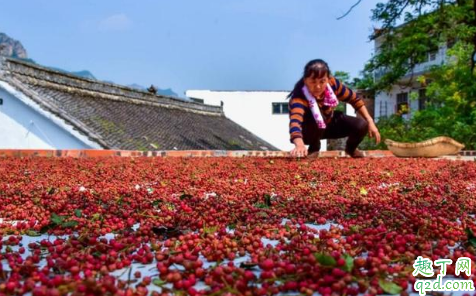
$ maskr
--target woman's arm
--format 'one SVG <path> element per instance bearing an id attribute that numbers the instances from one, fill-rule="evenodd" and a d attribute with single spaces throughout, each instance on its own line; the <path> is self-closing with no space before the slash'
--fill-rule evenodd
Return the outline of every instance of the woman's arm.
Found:
<path id="1" fill-rule="evenodd" d="M 296 98 L 292 98 L 289 104 L 290 116 L 290 122 L 289 126 L 290 130 L 291 141 L 295 146 L 295 148 L 291 150 L 290 154 L 293 156 L 303 157 L 307 155 L 307 150 L 303 141 L 302 136 L 302 126 L 304 113 L 304 109 L 306 105 L 305 99 Z"/>
<path id="2" fill-rule="evenodd" d="M 338 99 L 343 102 L 350 104 L 368 123 L 369 137 L 374 138 L 375 136 L 376 144 L 380 143 L 381 137 L 379 132 L 372 118 L 369 114 L 364 102 L 357 94 L 334 77 L 331 77 L 330 84 L 334 91 Z"/>
<path id="3" fill-rule="evenodd" d="M 370 138 L 374 138 L 375 136 L 375 140 L 377 144 L 380 143 L 381 137 L 377 127 L 376 126 L 365 105 L 364 105 L 357 110 L 357 111 L 368 123 L 369 136 Z"/>

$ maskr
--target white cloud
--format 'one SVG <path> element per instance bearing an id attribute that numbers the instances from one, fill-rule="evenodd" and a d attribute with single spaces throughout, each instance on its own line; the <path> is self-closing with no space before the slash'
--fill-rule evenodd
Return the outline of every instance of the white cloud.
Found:
<path id="1" fill-rule="evenodd" d="M 104 19 L 99 22 L 99 29 L 102 31 L 123 31 L 128 29 L 131 28 L 133 23 L 125 14 L 121 13 L 122 14 L 118 14 L 110 16 Z"/>

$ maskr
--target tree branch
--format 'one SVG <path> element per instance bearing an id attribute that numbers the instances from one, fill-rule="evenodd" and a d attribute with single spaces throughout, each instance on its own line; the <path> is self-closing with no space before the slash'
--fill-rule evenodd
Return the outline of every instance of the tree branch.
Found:
<path id="1" fill-rule="evenodd" d="M 397 20 L 401 15 L 406 8 L 410 3 L 410 0 L 406 0 L 408 1 L 405 1 L 401 8 L 391 19 L 384 22 L 383 30 L 384 28 L 385 30 L 389 28 L 393 25 L 393 22 Z"/>
<path id="2" fill-rule="evenodd" d="M 354 8 L 359 5 L 362 0 L 358 0 L 357 3 L 356 3 L 350 7 L 350 9 L 343 15 L 337 18 L 337 20 L 339 20 L 347 16 L 353 9 Z"/>
<path id="3" fill-rule="evenodd" d="M 408 5 L 410 5 L 410 0 L 406 0 L 402 1 L 401 6 L 402 6 L 400 10 L 391 14 L 390 19 L 388 19 L 384 20 L 381 29 L 372 35 L 371 34 L 371 39 L 375 39 L 384 34 L 388 34 L 389 29 L 395 28 L 393 23 L 399 18 L 401 17 L 401 15 Z M 389 1 L 391 2 L 386 4 L 385 10 L 391 9 L 391 6 L 396 5 L 395 3 L 391 3 L 393 0 Z M 381 19 L 381 15 L 376 17 L 377 19 Z M 397 1 L 393 1 L 394 2 L 399 2 Z M 382 13 L 381 11 L 380 14 Z"/>

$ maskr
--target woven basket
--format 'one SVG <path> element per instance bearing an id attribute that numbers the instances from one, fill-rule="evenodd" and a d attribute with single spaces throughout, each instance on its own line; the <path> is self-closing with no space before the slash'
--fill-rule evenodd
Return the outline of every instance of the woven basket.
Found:
<path id="1" fill-rule="evenodd" d="M 406 143 L 396 142 L 389 139 L 385 140 L 385 143 L 393 154 L 398 157 L 439 157 L 445 155 L 451 155 L 456 154 L 466 146 L 456 141 L 451 138 L 442 136 L 434 138 L 424 141 L 416 143 Z"/>

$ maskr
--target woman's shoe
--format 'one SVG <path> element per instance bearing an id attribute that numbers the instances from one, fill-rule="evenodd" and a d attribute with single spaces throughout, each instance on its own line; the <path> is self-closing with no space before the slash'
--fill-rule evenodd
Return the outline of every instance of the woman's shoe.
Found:
<path id="1" fill-rule="evenodd" d="M 364 158 L 365 156 L 363 152 L 357 149 L 352 153 L 347 152 L 349 151 L 345 151 L 350 157 L 355 158 Z"/>

